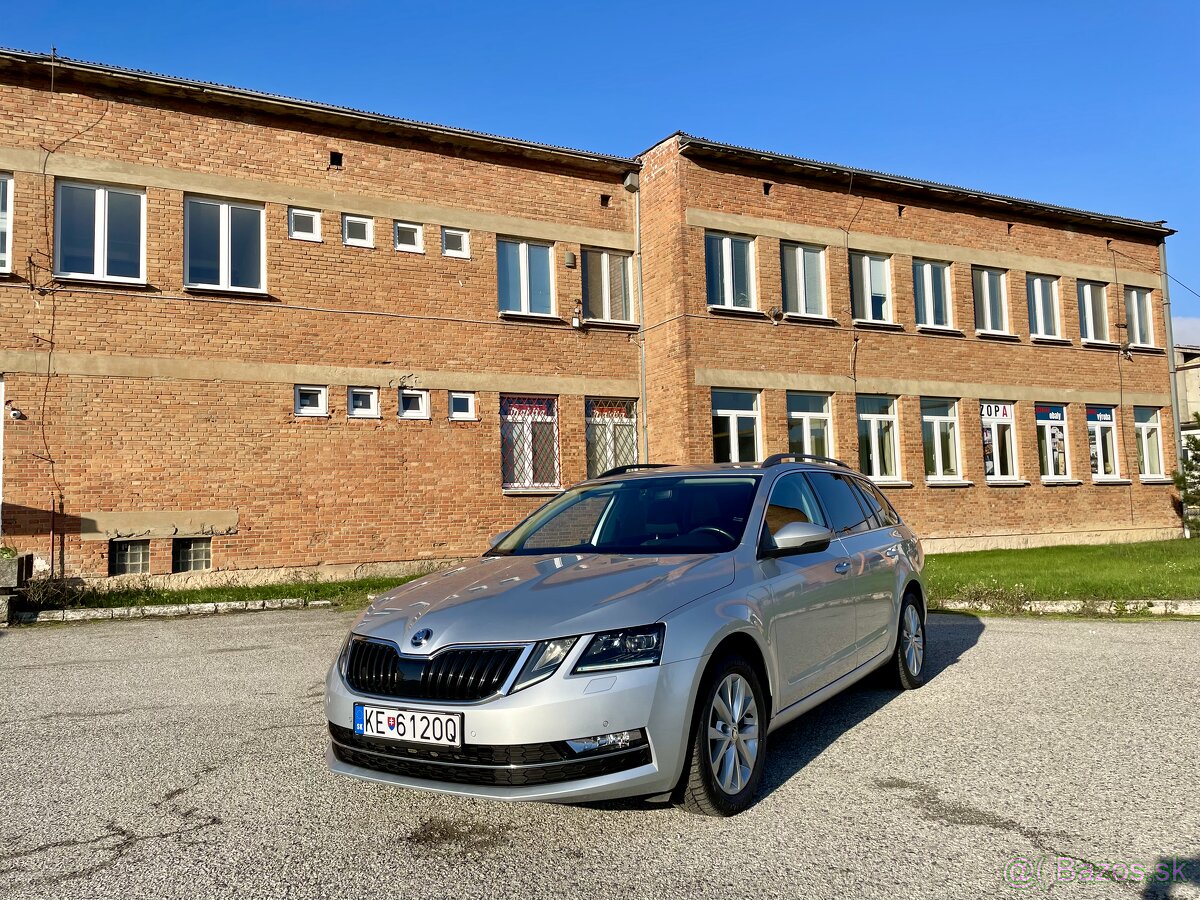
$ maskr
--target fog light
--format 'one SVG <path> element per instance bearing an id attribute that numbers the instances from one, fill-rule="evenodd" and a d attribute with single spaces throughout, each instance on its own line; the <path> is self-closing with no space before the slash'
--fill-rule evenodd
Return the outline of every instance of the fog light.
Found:
<path id="1" fill-rule="evenodd" d="M 624 731 L 565 741 L 574 753 L 585 753 L 603 749 L 625 749 L 632 743 L 642 741 L 642 732 L 639 728 L 631 731 Z"/>

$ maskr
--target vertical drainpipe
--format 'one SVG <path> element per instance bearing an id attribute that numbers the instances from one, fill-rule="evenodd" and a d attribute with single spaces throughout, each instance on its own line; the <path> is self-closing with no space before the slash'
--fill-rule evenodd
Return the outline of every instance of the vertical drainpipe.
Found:
<path id="1" fill-rule="evenodd" d="M 1159 266 L 1161 282 L 1161 290 L 1165 324 L 1165 334 L 1172 412 L 1173 437 L 1176 454 L 1176 465 L 1181 466 L 1183 445 L 1179 403 L 1175 348 L 1173 334 L 1165 238 L 1159 242 Z M 1190 536 L 1185 517 L 1182 517 L 1184 537 Z"/>
<path id="2" fill-rule="evenodd" d="M 643 462 L 649 462 L 648 407 L 646 347 L 646 333 L 643 290 L 642 238 L 640 212 L 640 173 L 632 173 L 635 204 L 635 248 L 637 263 L 637 277 L 639 337 L 639 406 L 641 430 L 641 453 L 638 458 Z"/>

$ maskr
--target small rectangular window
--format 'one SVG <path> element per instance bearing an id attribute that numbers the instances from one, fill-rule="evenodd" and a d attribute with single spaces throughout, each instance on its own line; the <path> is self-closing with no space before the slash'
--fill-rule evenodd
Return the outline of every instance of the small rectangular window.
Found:
<path id="1" fill-rule="evenodd" d="M 264 210 L 262 206 L 223 200 L 190 197 L 185 199 L 184 239 L 185 271 L 185 287 L 261 292 L 265 290 L 266 250 Z"/>
<path id="2" fill-rule="evenodd" d="M 1014 404 L 1006 402 L 982 401 L 980 406 L 982 425 L 982 440 L 985 474 L 986 479 L 991 481 L 1017 480 L 1018 474 L 1014 433 Z"/>
<path id="3" fill-rule="evenodd" d="M 1003 270 L 975 267 L 972 271 L 976 331 L 984 333 L 1001 334 L 1009 334 L 1006 292 L 1006 274 Z"/>
<path id="4" fill-rule="evenodd" d="M 826 394 L 817 394 L 788 392 L 787 401 L 789 452 L 819 456 L 829 456 L 832 445 L 832 422 L 830 412 L 830 396 Z"/>
<path id="5" fill-rule="evenodd" d="M 952 311 L 950 268 L 948 263 L 913 259 L 914 293 L 917 325 L 952 328 Z"/>
<path id="6" fill-rule="evenodd" d="M 559 463 L 557 401 L 556 397 L 501 395 L 500 401 L 502 481 L 505 489 L 543 489 L 558 488 L 560 482 Z"/>
<path id="7" fill-rule="evenodd" d="M 1091 471 L 1094 481 L 1120 479 L 1115 408 L 1110 406 L 1087 405 L 1086 409 L 1089 437 Z"/>
<path id="8" fill-rule="evenodd" d="M 393 237 L 394 249 L 401 252 L 424 253 L 424 234 L 422 225 L 414 223 L 395 221 L 393 225 Z"/>
<path id="9" fill-rule="evenodd" d="M 584 302 L 584 315 L 585 319 L 627 322 L 633 320 L 631 309 L 630 255 L 606 250 L 582 249 L 582 283 Z"/>
<path id="10" fill-rule="evenodd" d="M 850 279 L 854 319 L 867 322 L 888 323 L 893 322 L 890 281 L 890 257 L 860 253 L 850 253 Z"/>
<path id="11" fill-rule="evenodd" d="M 713 389 L 711 393 L 713 449 L 714 462 L 753 462 L 761 457 L 761 441 L 758 391 Z"/>
<path id="12" fill-rule="evenodd" d="M 781 241 L 780 246 L 784 312 L 796 315 L 804 315 L 824 318 L 828 316 L 825 286 L 824 247 L 808 246 Z"/>
<path id="13" fill-rule="evenodd" d="M 294 414 L 298 416 L 327 416 L 327 386 L 295 385 L 294 390 Z"/>
<path id="14" fill-rule="evenodd" d="M 631 399 L 585 398 L 585 412 L 587 467 L 588 477 L 593 478 L 614 467 L 635 464 L 638 459 L 636 401 Z"/>
<path id="15" fill-rule="evenodd" d="M 379 389 L 375 387 L 360 387 L 350 386 L 347 393 L 347 416 L 353 418 L 380 418 L 379 395 Z"/>
<path id="16" fill-rule="evenodd" d="M 6 173 L 0 173 L 0 273 L 9 273 L 12 269 L 12 218 L 14 183 L 13 175 Z"/>
<path id="17" fill-rule="evenodd" d="M 114 540 L 109 542 L 109 575 L 145 574 L 150 572 L 150 540 Z"/>
<path id="18" fill-rule="evenodd" d="M 1154 336 L 1151 294 L 1148 290 L 1140 288 L 1126 288 L 1125 293 L 1127 320 L 1128 340 L 1132 345 L 1149 347 L 1154 345 Z"/>
<path id="19" fill-rule="evenodd" d="M 899 480 L 899 432 L 895 398 L 887 396 L 873 396 L 859 395 L 856 402 L 857 407 L 860 471 L 874 479 Z"/>
<path id="20" fill-rule="evenodd" d="M 194 537 L 192 538 L 177 538 L 172 540 L 172 572 L 177 573 L 208 570 L 212 568 L 211 538 L 205 537 Z"/>
<path id="21" fill-rule="evenodd" d="M 289 238 L 313 242 L 321 242 L 321 211 L 291 207 L 288 211 L 288 218 Z"/>
<path id="22" fill-rule="evenodd" d="M 374 248 L 374 218 L 347 214 L 342 214 L 342 233 L 343 243 L 347 246 Z"/>
<path id="23" fill-rule="evenodd" d="M 461 229 L 442 227 L 442 252 L 444 256 L 459 258 L 470 258 L 469 231 Z"/>
<path id="24" fill-rule="evenodd" d="M 753 238 L 709 232 L 705 236 L 707 300 L 709 306 L 736 309 L 754 309 L 756 301 L 754 246 Z"/>
<path id="25" fill-rule="evenodd" d="M 459 421 L 473 421 L 477 419 L 475 406 L 476 402 L 476 395 L 472 392 L 449 392 L 448 401 L 449 419 Z"/>
<path id="26" fill-rule="evenodd" d="M 960 476 L 958 445 L 958 430 L 957 401 L 950 399 L 921 398 L 922 430 L 926 476 L 930 481 L 945 480 L 957 480 Z"/>
<path id="27" fill-rule="evenodd" d="M 1060 338 L 1058 306 L 1058 279 L 1052 276 L 1028 274 L 1027 279 L 1027 302 L 1031 337 L 1052 338 Z"/>
<path id="28" fill-rule="evenodd" d="M 146 199 L 144 191 L 66 182 L 56 183 L 55 226 L 55 274 L 60 277 L 139 283 L 145 281 L 145 219 Z"/>
<path id="29" fill-rule="evenodd" d="M 1164 478 L 1162 441 L 1159 409 L 1150 407 L 1134 407 L 1134 415 L 1137 446 L 1136 446 L 1139 474 L 1144 478 Z"/>
<path id="30" fill-rule="evenodd" d="M 1077 291 L 1079 306 L 1080 328 L 1081 339 L 1085 341 L 1105 342 L 1109 340 L 1107 309 L 1106 284 L 1078 280 Z"/>
<path id="31" fill-rule="evenodd" d="M 1066 407 L 1062 405 L 1040 403 L 1035 405 L 1035 414 L 1041 479 L 1049 481 L 1070 479 L 1070 472 Z"/>
<path id="32" fill-rule="evenodd" d="M 497 265 L 499 310 L 503 312 L 549 316 L 554 314 L 553 281 L 551 267 L 552 245 L 502 238 L 497 240 Z"/>
<path id="33" fill-rule="evenodd" d="M 429 394 L 427 390 L 400 388 L 399 393 L 399 418 L 404 419 L 430 419 L 429 402 Z"/>

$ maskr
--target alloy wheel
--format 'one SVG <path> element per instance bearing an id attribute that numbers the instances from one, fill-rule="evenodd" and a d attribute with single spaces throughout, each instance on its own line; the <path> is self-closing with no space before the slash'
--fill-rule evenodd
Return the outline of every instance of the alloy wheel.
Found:
<path id="1" fill-rule="evenodd" d="M 918 613 L 915 607 L 911 604 L 906 607 L 903 618 L 901 640 L 905 662 L 910 673 L 914 676 L 919 676 L 922 671 L 925 646 L 924 630 Z"/>
<path id="2" fill-rule="evenodd" d="M 759 750 L 759 716 L 753 691 L 748 681 L 741 674 L 731 673 L 724 678 L 714 695 L 709 715 L 708 734 L 709 760 L 715 783 L 726 795 L 736 795 L 747 785 L 753 773 Z"/>

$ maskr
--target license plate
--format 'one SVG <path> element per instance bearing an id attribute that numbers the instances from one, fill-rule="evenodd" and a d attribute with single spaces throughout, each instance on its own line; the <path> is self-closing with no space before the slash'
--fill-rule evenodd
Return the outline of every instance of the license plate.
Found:
<path id="1" fill-rule="evenodd" d="M 462 713 L 440 713 L 356 704 L 354 708 L 354 730 L 357 735 L 403 741 L 453 747 L 460 747 L 462 743 Z"/>

